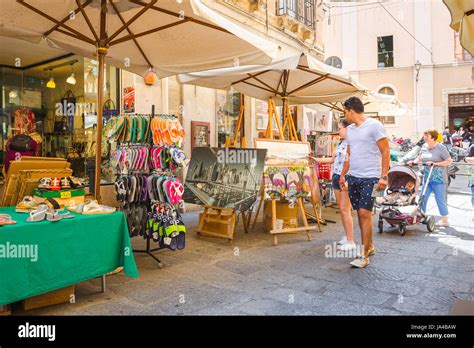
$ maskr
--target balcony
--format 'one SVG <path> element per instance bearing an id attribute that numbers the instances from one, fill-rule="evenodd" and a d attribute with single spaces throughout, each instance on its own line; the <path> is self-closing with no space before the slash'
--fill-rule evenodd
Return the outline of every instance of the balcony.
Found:
<path id="1" fill-rule="evenodd" d="M 276 16 L 286 16 L 301 23 L 311 30 L 316 30 L 316 25 L 315 6 L 316 0 L 276 0 Z"/>

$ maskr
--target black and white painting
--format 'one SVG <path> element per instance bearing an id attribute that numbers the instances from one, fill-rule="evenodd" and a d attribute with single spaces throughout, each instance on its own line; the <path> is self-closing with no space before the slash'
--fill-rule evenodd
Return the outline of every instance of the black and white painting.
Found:
<path id="1" fill-rule="evenodd" d="M 223 148 L 195 147 L 192 152 L 185 182 L 184 201 L 188 203 L 235 209 L 241 211 L 246 211 L 255 203 L 261 185 L 267 149 L 237 149 Z"/>

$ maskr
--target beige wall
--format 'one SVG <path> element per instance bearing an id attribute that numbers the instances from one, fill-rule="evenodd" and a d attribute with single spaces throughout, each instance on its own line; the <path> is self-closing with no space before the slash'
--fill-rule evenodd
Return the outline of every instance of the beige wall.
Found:
<path id="1" fill-rule="evenodd" d="M 381 6 L 368 6 L 355 12 L 354 7 L 331 9 L 331 25 L 324 19 L 324 41 L 325 57 L 338 56 L 343 60 L 343 68 L 349 70 L 354 77 L 371 89 L 377 90 L 385 85 L 391 87 L 396 91 L 398 98 L 411 109 L 405 117 L 396 119 L 396 126 L 387 126 L 387 131 L 399 135 L 416 137 L 414 131 L 422 132 L 424 128 L 434 126 L 441 129 L 447 122 L 446 98 L 443 98 L 443 90 L 459 88 L 473 87 L 471 62 L 454 62 L 454 33 L 449 26 L 450 16 L 448 9 L 441 1 L 420 0 L 395 3 L 385 3 L 386 9 L 421 43 L 417 43 Z M 377 68 L 377 36 L 394 35 L 394 67 L 381 69 Z M 422 64 L 418 83 L 416 83 L 414 65 L 418 59 Z M 415 85 L 419 86 L 416 104 Z M 420 45 L 432 50 L 432 54 Z M 339 5 L 350 4 L 339 2 Z"/>

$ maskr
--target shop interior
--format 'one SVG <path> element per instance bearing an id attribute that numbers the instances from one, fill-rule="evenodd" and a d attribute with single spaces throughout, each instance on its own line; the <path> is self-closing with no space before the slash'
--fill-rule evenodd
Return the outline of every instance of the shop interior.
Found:
<path id="1" fill-rule="evenodd" d="M 88 180 L 88 172 L 93 172 L 93 167 L 95 152 L 95 134 L 97 119 L 97 79 L 98 65 L 97 61 L 71 54 L 66 54 L 57 58 L 22 66 L 9 65 L 0 67 L 0 75 L 1 97 L 0 101 L 1 119 L 0 160 L 4 163 L 5 154 L 8 150 L 8 140 L 18 134 L 26 134 L 32 137 L 38 145 L 36 155 L 46 157 L 58 157 L 67 159 L 71 164 L 75 176 Z M 104 124 L 112 115 L 118 115 L 119 77 L 119 69 L 107 66 L 105 70 L 104 93 L 106 102 L 104 104 Z M 109 183 L 114 181 L 113 173 L 109 170 L 108 162 L 112 148 L 106 141 L 102 145 L 103 162 L 102 163 L 102 183 Z"/>

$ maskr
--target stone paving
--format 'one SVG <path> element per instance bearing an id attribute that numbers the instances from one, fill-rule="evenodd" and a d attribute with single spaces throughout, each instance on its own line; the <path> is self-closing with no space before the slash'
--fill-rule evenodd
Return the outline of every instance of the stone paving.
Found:
<path id="1" fill-rule="evenodd" d="M 186 250 L 176 252 L 164 251 L 159 256 L 164 264 L 163 269 L 158 269 L 154 260 L 144 255 L 135 255 L 141 278 L 132 279 L 120 274 L 107 277 L 108 291 L 100 294 L 100 280 L 87 281 L 76 286 L 76 303 L 60 305 L 28 312 L 33 315 L 411 315 L 447 315 L 455 298 L 474 300 L 474 241 L 473 212 L 470 208 L 470 195 L 450 194 L 448 201 L 451 217 L 451 227 L 438 229 L 429 235 L 424 225 L 409 227 L 406 236 L 400 236 L 397 230 L 374 234 L 377 253 L 371 259 L 371 263 L 366 269 L 352 269 L 349 264 L 350 258 L 325 258 L 325 247 L 339 240 L 342 234 L 341 223 L 328 224 L 321 233 L 315 232 L 313 241 L 307 241 L 303 234 L 279 237 L 279 246 L 273 246 L 271 236 L 262 232 L 262 223 L 258 222 L 255 230 L 246 235 L 239 227 L 232 245 L 224 240 L 205 237 L 198 238 L 193 230 L 197 223 L 197 214 L 193 213 L 186 216 L 189 231 Z M 322 216 L 340 222 L 337 209 L 325 208 Z M 435 215 L 439 214 L 432 198 L 428 210 Z M 144 241 L 135 238 L 133 244 L 140 247 Z M 360 234 L 356 224 L 356 234 L 358 241 Z"/>

